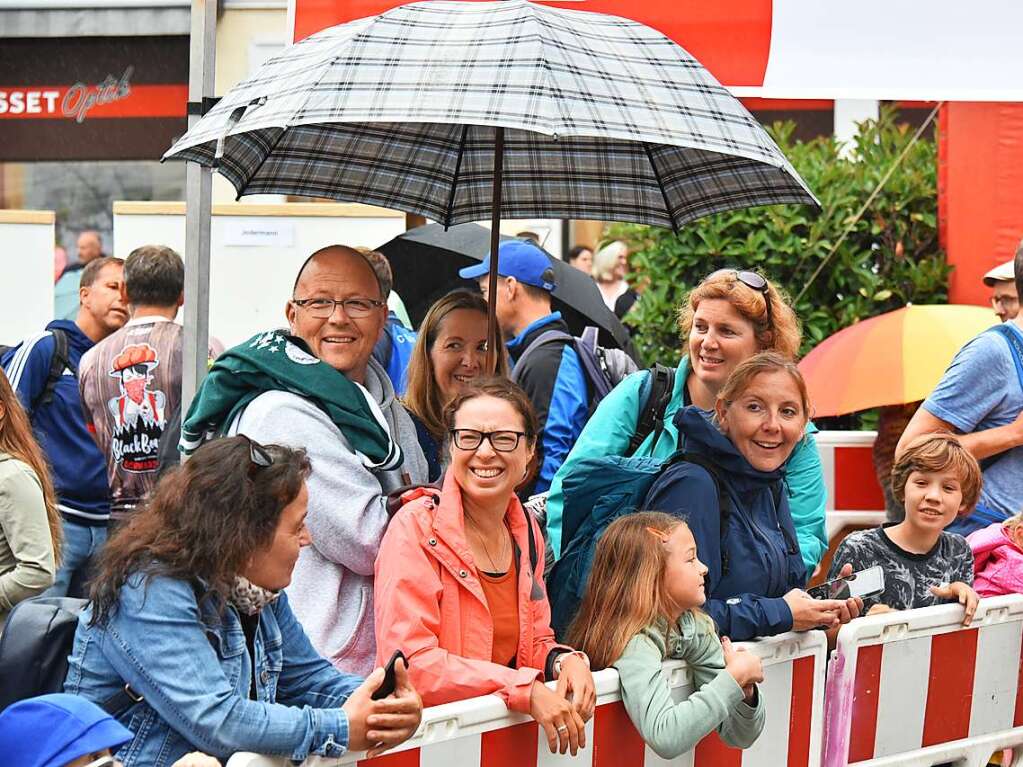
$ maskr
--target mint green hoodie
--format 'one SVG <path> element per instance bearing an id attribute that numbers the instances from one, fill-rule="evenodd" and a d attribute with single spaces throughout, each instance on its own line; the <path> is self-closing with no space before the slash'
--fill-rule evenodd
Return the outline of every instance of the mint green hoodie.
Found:
<path id="1" fill-rule="evenodd" d="M 627 377 L 604 398 L 586 424 L 571 451 L 552 480 L 546 506 L 546 523 L 550 547 L 556 560 L 561 556 L 561 532 L 563 499 L 562 484 L 565 477 L 571 473 L 580 460 L 596 456 L 620 456 L 625 454 L 635 429 L 640 409 L 640 392 L 647 373 L 642 371 Z M 808 422 L 804 438 L 798 443 L 786 464 L 785 482 L 788 493 L 790 510 L 802 557 L 809 576 L 820 561 L 828 545 L 825 523 L 827 494 L 821 461 L 813 435 L 818 429 Z M 679 445 L 679 433 L 673 419 L 677 411 L 682 407 L 685 382 L 689 373 L 688 358 L 683 356 L 677 369 L 672 397 L 666 409 L 661 436 L 655 445 L 653 435 L 648 436 L 635 454 L 638 458 L 650 456 L 667 459 Z"/>
<path id="2" fill-rule="evenodd" d="M 746 704 L 742 690 L 725 668 L 723 651 L 710 619 L 687 612 L 669 632 L 663 624 L 646 628 L 631 639 L 620 658 L 612 664 L 619 674 L 623 703 L 631 720 L 647 744 L 663 759 L 672 759 L 692 750 L 705 736 L 716 730 L 727 745 L 737 748 L 749 748 L 761 733 L 765 722 L 765 706 L 758 690 L 754 706 Z M 686 661 L 693 676 L 695 690 L 686 700 L 675 703 L 662 672 L 662 662 L 669 659 Z"/>

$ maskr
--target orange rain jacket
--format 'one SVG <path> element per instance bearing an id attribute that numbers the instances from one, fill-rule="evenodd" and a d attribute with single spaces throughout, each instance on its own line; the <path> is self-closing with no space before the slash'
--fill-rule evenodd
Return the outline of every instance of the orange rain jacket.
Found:
<path id="1" fill-rule="evenodd" d="M 543 540 L 536 521 L 529 517 L 513 494 L 505 515 L 518 549 L 519 637 L 515 669 L 491 662 L 493 623 L 464 531 L 461 489 L 448 473 L 436 504 L 436 489 L 417 488 L 403 495 L 404 506 L 392 519 L 382 541 L 375 568 L 375 617 L 378 665 L 386 662 L 395 649 L 401 649 L 409 660 L 410 678 L 427 707 L 495 692 L 511 710 L 529 713 L 532 682 L 544 678 L 547 658 L 553 649 L 570 650 L 556 642 L 550 623 L 550 609 L 543 580 Z M 530 567 L 527 523 L 532 525 L 538 555 L 536 573 Z"/>

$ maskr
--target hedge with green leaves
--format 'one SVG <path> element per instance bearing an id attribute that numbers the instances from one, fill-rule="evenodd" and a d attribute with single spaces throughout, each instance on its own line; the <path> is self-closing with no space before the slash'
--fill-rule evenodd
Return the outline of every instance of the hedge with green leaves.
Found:
<path id="1" fill-rule="evenodd" d="M 630 268 L 645 276 L 646 290 L 626 319 L 633 328 L 637 347 L 647 361 L 676 362 L 683 351 L 676 324 L 677 308 L 689 290 L 707 274 L 719 268 L 736 266 L 761 271 L 794 298 L 798 295 L 913 136 L 914 129 L 898 120 L 896 111 L 885 108 L 877 121 L 863 123 L 853 145 L 846 152 L 830 137 L 807 142 L 792 141 L 793 123 L 777 123 L 768 130 L 820 201 L 823 209 L 818 213 L 808 207 L 789 205 L 754 208 L 713 215 L 685 227 L 677 236 L 668 229 L 628 224 L 611 225 L 607 235 L 631 243 Z M 933 141 L 922 138 L 911 148 L 897 170 L 795 306 L 804 330 L 803 354 L 826 337 L 855 322 L 912 303 L 947 303 L 948 268 L 937 234 L 936 149 Z"/>

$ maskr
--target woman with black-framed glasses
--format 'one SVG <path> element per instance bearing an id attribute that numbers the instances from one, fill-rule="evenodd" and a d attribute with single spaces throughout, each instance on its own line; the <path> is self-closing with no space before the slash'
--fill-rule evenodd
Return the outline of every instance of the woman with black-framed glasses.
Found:
<path id="1" fill-rule="evenodd" d="M 375 601 L 378 659 L 384 659 L 395 649 L 402 649 L 409 659 L 410 676 L 428 706 L 491 693 L 499 695 L 510 709 L 531 714 L 544 730 L 551 751 L 572 752 L 585 745 L 584 725 L 595 705 L 595 690 L 586 657 L 555 641 L 543 579 L 543 538 L 536 521 L 524 512 L 515 492 L 533 474 L 539 423 L 523 390 L 505 379 L 493 378 L 467 383 L 444 408 L 449 463 L 442 489 L 420 488 L 406 494 L 383 539 L 375 570 Z M 557 679 L 556 690 L 542 682 Z"/>
<path id="2" fill-rule="evenodd" d="M 422 704 L 399 663 L 396 692 L 377 702 L 370 697 L 384 678 L 379 668 L 366 679 L 339 671 L 315 651 L 284 594 L 301 550 L 311 542 L 306 525 L 310 463 L 305 450 L 260 444 L 243 435 L 213 440 L 198 448 L 185 464 L 165 474 L 144 506 L 107 542 L 92 588 L 90 604 L 80 617 L 63 690 L 110 709 L 133 736 L 116 754 L 128 766 L 167 767 L 189 752 L 200 750 L 224 760 L 238 750 L 286 756 L 299 762 L 312 754 L 338 758 L 350 750 L 370 749 L 370 756 L 407 739 L 418 726 Z"/>
<path id="3" fill-rule="evenodd" d="M 800 323 L 788 302 L 776 286 L 759 272 L 729 267 L 712 273 L 691 291 L 679 310 L 679 329 L 685 352 L 672 376 L 669 400 L 654 428 L 636 447 L 632 442 L 651 387 L 649 373 L 645 371 L 629 377 L 603 399 L 552 481 L 546 507 L 549 542 L 555 557 L 559 559 L 568 542 L 562 539 L 563 483 L 587 457 L 632 455 L 665 459 L 685 444 L 686 430 L 675 416 L 690 404 L 709 412 L 714 409 L 717 396 L 735 367 L 758 352 L 771 351 L 795 360 L 801 343 Z M 804 437 L 796 446 L 786 468 L 786 489 L 801 554 L 809 576 L 817 566 L 828 546 L 825 525 L 826 489 L 820 457 L 813 435 L 817 429 L 808 421 Z"/>

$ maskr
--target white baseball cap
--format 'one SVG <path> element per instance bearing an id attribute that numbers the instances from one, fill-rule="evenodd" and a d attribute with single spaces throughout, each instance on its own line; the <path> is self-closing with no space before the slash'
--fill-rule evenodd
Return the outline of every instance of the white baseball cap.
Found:
<path id="1" fill-rule="evenodd" d="M 991 287 L 997 282 L 1006 281 L 1013 281 L 1015 278 L 1014 261 L 1010 260 L 988 271 L 983 277 L 983 281 L 986 286 Z"/>

